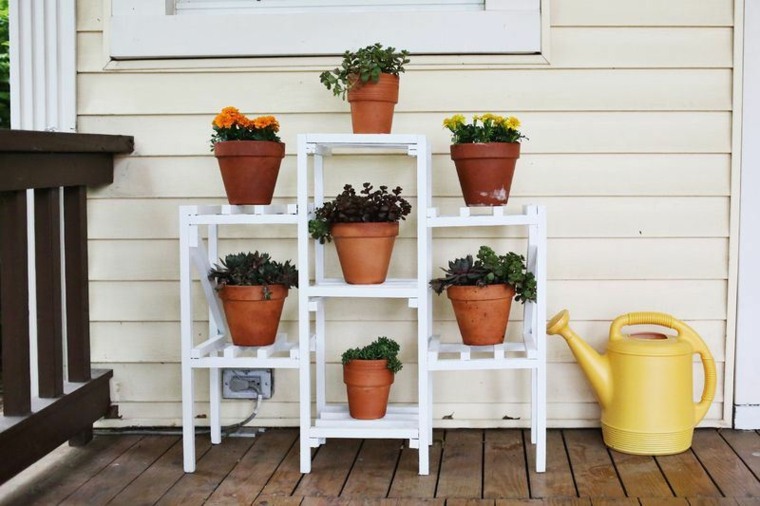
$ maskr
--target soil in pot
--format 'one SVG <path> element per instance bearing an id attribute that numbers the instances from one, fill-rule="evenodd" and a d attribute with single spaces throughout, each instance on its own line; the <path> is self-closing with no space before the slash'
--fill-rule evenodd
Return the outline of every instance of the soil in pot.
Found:
<path id="1" fill-rule="evenodd" d="M 451 157 L 455 164 L 464 199 L 467 206 L 496 206 L 507 205 L 517 160 L 520 152 L 520 143 L 488 143 L 456 144 L 450 146 Z"/>
<path id="2" fill-rule="evenodd" d="M 512 286 L 505 284 L 479 286 L 451 286 L 447 288 L 447 296 L 451 300 L 464 345 L 480 346 L 499 344 L 504 341 L 511 305 L 515 292 Z"/>
<path id="3" fill-rule="evenodd" d="M 229 330 L 233 344 L 240 346 L 266 346 L 274 343 L 285 300 L 288 294 L 288 289 L 283 285 L 268 285 L 272 297 L 268 300 L 264 300 L 263 286 L 232 286 L 226 285 L 219 292 L 219 297 L 222 301 Z"/>
<path id="4" fill-rule="evenodd" d="M 353 360 L 343 366 L 344 382 L 347 386 L 348 402 L 350 416 L 355 419 L 368 420 L 383 418 L 386 413 L 389 396 L 390 388 L 394 380 L 394 375 L 387 367 L 387 360 Z"/>
<path id="5" fill-rule="evenodd" d="M 398 101 L 399 83 L 399 77 L 391 74 L 381 74 L 377 83 L 369 82 L 351 86 L 348 92 L 347 98 L 351 108 L 353 133 L 374 133 L 387 134 L 391 132 L 395 105 Z"/>
<path id="6" fill-rule="evenodd" d="M 222 178 L 229 203 L 235 205 L 267 205 L 271 204 L 272 199 L 281 163 L 285 153 L 285 144 L 271 141 L 223 141 L 214 144 L 214 152 L 219 164 Z"/>
<path id="7" fill-rule="evenodd" d="M 379 284 L 384 282 L 387 276 L 395 239 L 398 234 L 399 228 L 398 222 L 382 222 L 378 223 L 336 223 L 331 226 L 331 233 L 335 244 L 345 281 L 350 284 Z"/>

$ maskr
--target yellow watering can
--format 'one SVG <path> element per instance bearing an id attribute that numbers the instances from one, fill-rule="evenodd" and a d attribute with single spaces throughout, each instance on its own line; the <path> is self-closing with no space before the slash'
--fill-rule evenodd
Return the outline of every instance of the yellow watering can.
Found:
<path id="1" fill-rule="evenodd" d="M 694 426 L 705 416 L 714 397 L 716 385 L 716 371 L 713 358 L 704 342 L 695 331 L 686 324 L 667 314 L 652 312 L 638 312 L 621 315 L 611 323 L 607 354 L 600 355 L 569 328 L 569 312 L 563 309 L 547 325 L 547 334 L 560 334 L 566 341 L 594 389 L 602 410 L 601 421 L 604 443 L 611 448 L 625 453 L 643 455 L 667 455 L 683 452 L 691 446 Z M 704 371 L 704 386 L 700 402 L 693 403 L 692 357 L 695 352 L 700 355 Z M 673 337 L 654 333 L 625 335 L 620 332 L 625 325 L 653 324 L 677 330 L 677 336 Z"/>

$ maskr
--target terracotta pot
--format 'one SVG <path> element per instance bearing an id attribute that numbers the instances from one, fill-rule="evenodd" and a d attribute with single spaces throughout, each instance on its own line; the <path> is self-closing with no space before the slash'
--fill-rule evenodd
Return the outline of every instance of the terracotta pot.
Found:
<path id="1" fill-rule="evenodd" d="M 353 360 L 343 366 L 344 382 L 347 386 L 349 412 L 352 418 L 366 420 L 379 419 L 385 416 L 390 392 L 390 388 L 394 381 L 394 375 L 387 367 L 387 360 Z"/>
<path id="2" fill-rule="evenodd" d="M 266 346 L 274 343 L 285 299 L 288 294 L 288 288 L 284 285 L 268 285 L 272 297 L 268 300 L 264 300 L 263 286 L 224 286 L 218 293 L 223 305 L 229 330 L 233 344 L 240 346 Z"/>
<path id="3" fill-rule="evenodd" d="M 285 153 L 285 144 L 271 141 L 225 141 L 214 143 L 214 152 L 218 161 L 228 201 L 234 205 L 267 205 L 271 203 L 281 163 Z"/>
<path id="4" fill-rule="evenodd" d="M 499 206 L 507 204 L 511 188 L 516 163 L 520 153 L 520 143 L 490 143 L 456 144 L 450 146 L 451 157 L 455 164 L 466 206 Z"/>
<path id="5" fill-rule="evenodd" d="M 379 284 L 384 282 L 387 276 L 394 243 L 399 230 L 399 222 L 382 222 L 378 223 L 336 223 L 331 226 L 331 232 L 345 281 L 350 284 Z"/>
<path id="6" fill-rule="evenodd" d="M 447 288 L 447 296 L 451 301 L 464 344 L 478 346 L 501 344 L 504 340 L 512 301 L 515 294 L 514 288 L 510 285 L 504 284 L 481 286 L 451 286 Z"/>
<path id="7" fill-rule="evenodd" d="M 377 83 L 370 82 L 353 85 L 349 89 L 347 98 L 351 108 L 353 133 L 376 133 L 387 134 L 391 132 L 395 104 L 398 103 L 399 77 L 391 74 L 381 74 Z"/>

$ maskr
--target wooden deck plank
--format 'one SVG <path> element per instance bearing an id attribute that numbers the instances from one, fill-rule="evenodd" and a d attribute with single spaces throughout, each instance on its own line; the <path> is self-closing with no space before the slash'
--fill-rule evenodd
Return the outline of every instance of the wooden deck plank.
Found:
<path id="1" fill-rule="evenodd" d="M 292 496 L 302 477 L 300 470 L 299 444 L 294 444 L 290 449 L 273 474 L 262 491 L 260 497 L 273 497 Z"/>
<path id="2" fill-rule="evenodd" d="M 637 506 L 640 504 L 637 498 L 633 497 L 617 497 L 615 498 L 591 498 L 591 502 L 592 506 L 623 506 L 628 505 L 633 506 Z"/>
<path id="3" fill-rule="evenodd" d="M 362 445 L 355 463 L 350 473 L 340 497 L 380 498 L 386 497 L 389 491 L 394 474 L 403 446 L 403 442 L 399 441 L 373 440 L 365 440 Z"/>
<path id="4" fill-rule="evenodd" d="M 638 497 L 639 501 L 642 506 L 688 506 L 689 502 L 685 498 L 677 497 L 672 497 L 668 498 L 664 497 Z"/>
<path id="5" fill-rule="evenodd" d="M 458 498 L 481 498 L 481 489 L 483 438 L 482 430 L 463 430 L 457 429 L 446 431 L 442 457 L 440 467 L 438 485 L 435 497 Z"/>
<path id="6" fill-rule="evenodd" d="M 446 499 L 446 506 L 495 506 L 495 501 L 496 500 L 492 499 L 456 498 Z"/>
<path id="7" fill-rule="evenodd" d="M 698 497 L 694 498 L 687 498 L 687 501 L 690 506 L 737 506 L 737 502 L 734 498 L 726 497 Z"/>
<path id="8" fill-rule="evenodd" d="M 653 457 L 649 456 L 631 455 L 609 450 L 612 458 L 627 495 L 633 497 L 673 497 L 673 493 Z"/>
<path id="9" fill-rule="evenodd" d="M 299 432 L 295 429 L 273 429 L 259 434 L 254 440 L 254 444 L 209 498 L 209 503 L 214 504 L 220 503 L 229 504 L 251 504 L 260 493 L 297 439 Z"/>
<path id="10" fill-rule="evenodd" d="M 351 439 L 332 439 L 320 447 L 312 462 L 312 471 L 304 476 L 293 494 L 307 498 L 315 496 L 339 497 L 360 448 L 361 440 Z"/>
<path id="11" fill-rule="evenodd" d="M 264 496 L 256 499 L 252 504 L 255 506 L 298 506 L 302 504 L 303 497 L 297 496 Z"/>
<path id="12" fill-rule="evenodd" d="M 46 505 L 58 503 L 70 495 L 96 474 L 141 440 L 143 436 L 108 436 L 98 435 L 86 446 L 65 449 L 65 458 L 55 462 L 23 490 L 16 490 L 2 502 L 5 504 Z"/>
<path id="13" fill-rule="evenodd" d="M 485 437 L 483 480 L 483 498 L 529 498 L 527 466 L 522 431 L 514 430 L 485 430 Z"/>
<path id="14" fill-rule="evenodd" d="M 198 461 L 195 472 L 186 474 L 172 486 L 156 504 L 189 506 L 197 504 L 203 504 L 219 484 L 231 471 L 242 456 L 254 444 L 254 438 L 227 438 L 222 439 L 222 444 L 214 445 Z"/>
<path id="15" fill-rule="evenodd" d="M 752 470 L 755 476 L 760 477 L 760 435 L 755 431 L 727 430 L 720 430 L 719 433 L 728 443 L 742 460 L 747 467 Z"/>
<path id="16" fill-rule="evenodd" d="M 725 497 L 760 497 L 760 484 L 755 479 L 750 470 L 727 442 L 714 430 L 696 430 L 693 435 L 692 448 L 695 454 Z"/>
<path id="17" fill-rule="evenodd" d="M 61 503 L 63 505 L 76 505 L 80 504 L 99 505 L 107 503 L 169 450 L 180 438 L 173 436 L 146 436 L 130 448 L 89 480 Z"/>
<path id="18" fill-rule="evenodd" d="M 535 473 L 535 445 L 530 445 L 526 451 L 531 494 L 532 498 L 571 497 L 576 497 L 576 489 L 572 474 L 568 457 L 565 448 L 562 433 L 558 430 L 548 430 L 547 434 L 546 449 L 546 471 L 542 473 Z M 526 445 L 530 441 L 526 434 L 524 439 Z"/>
<path id="19" fill-rule="evenodd" d="M 756 506 L 760 504 L 760 498 L 735 498 L 736 503 L 741 506 Z"/>
<path id="20" fill-rule="evenodd" d="M 570 463 L 580 497 L 624 497 L 625 493 L 606 447 L 603 442 L 600 430 L 596 429 L 585 429 L 564 432 Z"/>
<path id="21" fill-rule="evenodd" d="M 109 504 L 116 506 L 122 505 L 126 506 L 153 505 L 185 474 L 183 468 L 183 447 L 181 439 L 177 439 L 172 447 L 117 495 Z M 195 437 L 196 461 L 202 457 L 211 447 L 210 438 L 205 435 Z"/>
<path id="22" fill-rule="evenodd" d="M 398 463 L 388 496 L 396 498 L 434 498 L 435 493 L 442 450 L 443 432 L 434 434 L 433 443 L 429 448 L 430 469 L 428 475 L 420 477 L 418 462 L 419 457 L 418 450 L 407 448 L 403 449 Z"/>
<path id="23" fill-rule="evenodd" d="M 674 455 L 655 457 L 658 463 L 672 489 L 677 497 L 721 496 L 719 491 L 697 459 L 692 451 L 688 451 Z"/>

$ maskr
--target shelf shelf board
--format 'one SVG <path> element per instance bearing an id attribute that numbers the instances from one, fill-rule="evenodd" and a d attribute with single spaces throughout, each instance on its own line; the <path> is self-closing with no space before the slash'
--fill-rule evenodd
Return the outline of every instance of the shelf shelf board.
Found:
<path id="1" fill-rule="evenodd" d="M 537 214 L 530 213 L 508 214 L 505 206 L 494 206 L 492 207 L 460 207 L 457 214 L 452 213 L 448 214 L 442 214 L 438 208 L 429 208 L 427 212 L 427 222 L 429 227 L 460 227 L 483 226 L 504 226 L 527 225 L 537 225 L 539 218 Z"/>
<path id="2" fill-rule="evenodd" d="M 471 346 L 459 343 L 441 343 L 439 336 L 432 336 L 429 342 L 428 351 L 428 370 L 458 370 L 535 369 L 540 365 L 535 351 L 528 348 L 525 343 L 513 342 L 506 342 L 500 345 L 480 346 Z"/>
<path id="3" fill-rule="evenodd" d="M 299 368 L 299 352 L 297 343 L 289 342 L 285 333 L 279 333 L 274 344 L 267 346 L 253 347 L 237 346 L 226 340 L 226 336 L 222 334 L 209 339 L 191 349 L 190 360 L 192 368 L 237 367 L 268 368 Z"/>
<path id="4" fill-rule="evenodd" d="M 417 145 L 425 142 L 425 136 L 397 134 L 304 134 L 306 144 L 322 148 L 327 148 L 328 151 L 319 154 L 330 154 L 329 150 L 335 148 L 361 148 L 365 149 L 369 148 L 380 149 L 408 149 Z"/>
<path id="5" fill-rule="evenodd" d="M 369 285 L 357 285 L 347 284 L 343 279 L 326 279 L 318 283 L 311 285 L 306 288 L 309 297 L 346 297 L 353 298 L 357 297 L 370 298 L 417 298 L 419 295 L 418 279 L 388 279 L 385 283 Z"/>
<path id="6" fill-rule="evenodd" d="M 297 204 L 274 204 L 272 205 L 204 205 L 180 206 L 180 213 L 188 216 L 189 223 L 193 225 L 236 224 L 297 224 Z"/>
<path id="7" fill-rule="evenodd" d="M 374 420 L 359 420 L 351 418 L 346 404 L 329 404 L 322 410 L 309 431 L 309 436 L 315 438 L 384 438 L 417 439 L 419 434 L 419 408 L 415 405 L 401 405 L 389 404 L 385 418 Z"/>

